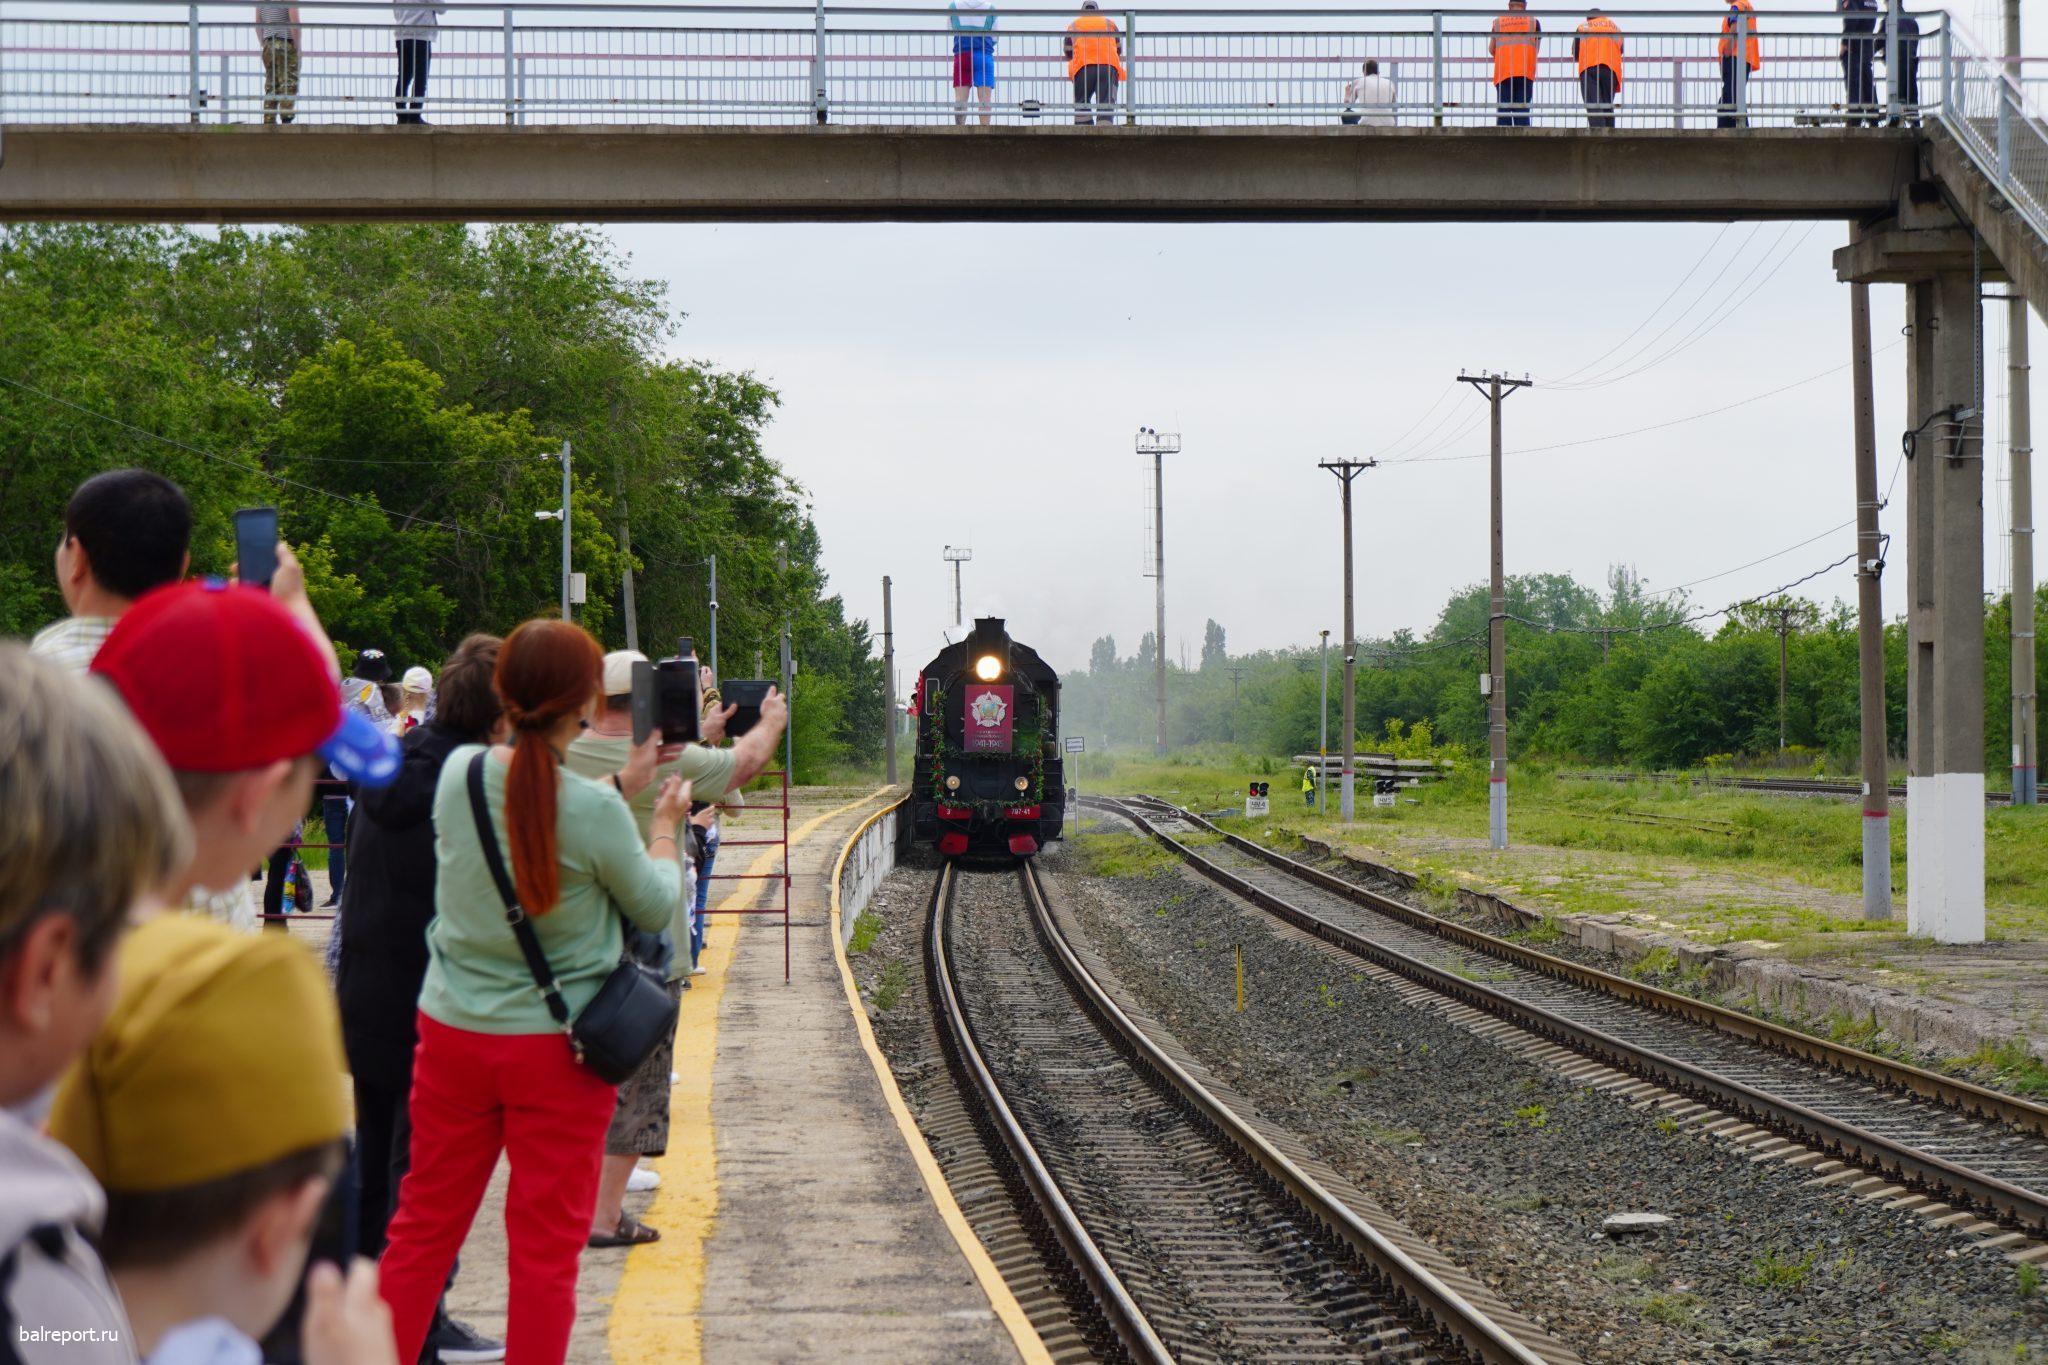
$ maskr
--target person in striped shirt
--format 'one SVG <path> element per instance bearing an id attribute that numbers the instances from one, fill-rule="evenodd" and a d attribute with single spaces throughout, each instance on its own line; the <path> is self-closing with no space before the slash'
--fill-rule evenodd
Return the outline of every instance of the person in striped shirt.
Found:
<path id="1" fill-rule="evenodd" d="M 987 127 L 992 121 L 996 15 L 989 0 L 952 0 L 949 9 L 949 25 L 952 36 L 952 86 L 955 125 L 965 125 L 970 90 L 977 96 L 981 108 L 980 123 Z"/>

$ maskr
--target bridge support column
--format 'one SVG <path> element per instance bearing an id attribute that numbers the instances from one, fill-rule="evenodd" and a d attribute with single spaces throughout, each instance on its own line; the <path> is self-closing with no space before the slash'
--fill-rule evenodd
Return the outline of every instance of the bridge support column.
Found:
<path id="1" fill-rule="evenodd" d="M 1908 285 L 1909 421 L 1915 432 L 1908 476 L 1908 929 L 1944 943 L 1979 943 L 1984 939 L 1984 724 L 1983 483 L 1980 338 L 1981 306 L 1972 273 L 1950 270 Z"/>
<path id="2" fill-rule="evenodd" d="M 1909 932 L 1947 943 L 1982 943 L 1985 931 L 1983 445 L 1980 282 L 2005 278 L 2007 272 L 1949 212 L 1932 186 L 1910 185 L 1895 217 L 1859 228 L 1850 244 L 1834 255 L 1839 278 L 1852 283 L 1899 283 L 1906 286 L 1909 348 L 1906 425 L 1910 455 L 1907 472 L 1907 924 Z"/>

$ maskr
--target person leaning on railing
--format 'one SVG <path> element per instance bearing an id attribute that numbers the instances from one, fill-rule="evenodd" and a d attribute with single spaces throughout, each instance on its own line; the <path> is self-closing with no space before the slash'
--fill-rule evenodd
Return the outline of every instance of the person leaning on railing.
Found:
<path id="1" fill-rule="evenodd" d="M 445 6 L 437 1 L 429 4 L 394 4 L 395 34 L 398 62 L 396 93 L 397 123 L 422 126 L 432 47 Z"/>
<path id="2" fill-rule="evenodd" d="M 278 4 L 257 4 L 255 8 L 264 75 L 263 123 L 267 126 L 279 121 L 288 125 L 294 121 L 300 69 L 300 15 L 297 6 Z"/>
<path id="3" fill-rule="evenodd" d="M 563 1360 L 575 1317 L 577 1272 L 596 1196 L 604 1137 L 616 1103 L 616 1089 L 583 1063 L 537 985 L 491 865 L 494 845 L 568 1020 L 578 1018 L 621 963 L 627 923 L 649 933 L 668 928 L 685 886 L 677 839 L 689 798 L 680 777 L 664 781 L 644 844 L 626 800 L 654 779 L 657 737 L 638 747 L 615 787 L 568 771 L 562 758 L 600 704 L 601 647 L 581 626 L 542 618 L 520 625 L 503 643 L 493 678 L 516 742 L 511 744 L 453 750 L 442 769 L 433 804 L 437 880 L 410 1100 L 412 1158 L 388 1232 L 381 1273 L 402 1361 L 417 1360 L 433 1309 L 502 1152 L 512 1167 L 505 1212 L 510 1268 L 507 1349 L 511 1360 Z M 486 822 L 480 827 L 470 792 L 474 765 Z"/>
<path id="4" fill-rule="evenodd" d="M 1541 38 L 1541 22 L 1526 13 L 1526 0 L 1509 0 L 1509 12 L 1494 20 L 1488 49 L 1493 61 L 1492 80 L 1497 90 L 1497 126 L 1526 127 L 1530 125 L 1530 113 Z"/>
<path id="5" fill-rule="evenodd" d="M 1843 70 L 1845 89 L 1844 126 L 1876 126 L 1879 120 L 1878 101 L 1873 67 L 1876 53 L 1877 0 L 1837 0 L 1837 9 L 1843 16 L 1843 37 L 1838 46 L 1839 59 Z"/>
<path id="6" fill-rule="evenodd" d="M 1072 87 L 1076 125 L 1113 124 L 1118 83 L 1125 75 L 1119 31 L 1115 23 L 1100 13 L 1098 0 L 1083 0 L 1083 13 L 1070 23 L 1064 45 Z"/>
<path id="7" fill-rule="evenodd" d="M 1746 115 L 1737 111 L 1746 109 L 1745 90 L 1750 77 L 1761 65 L 1760 44 L 1751 0 L 1728 0 L 1728 13 L 1724 18 L 1718 50 L 1720 65 L 1721 87 L 1717 128 L 1732 128 L 1746 126 Z M 1737 52 L 1738 17 L 1747 34 L 1740 57 Z"/>
<path id="8" fill-rule="evenodd" d="M 1624 49 L 1624 37 L 1614 22 L 1598 9 L 1588 10 L 1589 17 L 1578 28 L 1573 47 L 1589 128 L 1615 128 L 1614 106 L 1621 86 Z"/>

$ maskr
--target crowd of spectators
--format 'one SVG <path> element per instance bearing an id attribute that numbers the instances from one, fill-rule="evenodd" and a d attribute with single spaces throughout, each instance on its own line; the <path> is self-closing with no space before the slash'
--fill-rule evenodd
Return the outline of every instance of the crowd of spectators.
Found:
<path id="1" fill-rule="evenodd" d="M 177 486 L 145 470 L 114 470 L 83 483 L 68 503 L 54 565 L 68 615 L 24 644 L 0 644 L 0 974 L 0 1359 L 196 1365 L 386 1365 L 437 1360 L 561 1361 L 567 1350 L 581 1254 L 659 1237 L 622 1204 L 640 1158 L 665 1151 L 676 1008 L 702 953 L 701 916 L 718 813 L 771 759 L 788 713 L 772 693 L 755 728 L 729 746 L 711 677 L 700 743 L 633 742 L 629 709 L 635 653 L 608 654 L 582 627 L 553 617 L 463 640 L 436 673 L 361 649 L 345 677 L 287 543 L 268 589 L 188 576 L 192 513 Z M 301 935 L 260 931 L 248 887 L 314 809 L 327 830 L 337 910 L 327 971 Z M 509 1161 L 507 1342 L 494 1342 L 446 1314 L 457 1257 L 499 1160 Z M 664 1030 L 612 1076 L 584 1052 L 584 1007 L 625 978 L 669 1001 Z"/>

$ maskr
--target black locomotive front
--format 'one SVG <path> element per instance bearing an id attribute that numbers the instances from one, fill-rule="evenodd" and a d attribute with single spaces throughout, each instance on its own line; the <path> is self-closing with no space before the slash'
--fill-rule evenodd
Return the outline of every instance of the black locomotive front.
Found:
<path id="1" fill-rule="evenodd" d="M 966 639 L 941 651 L 920 675 L 917 694 L 918 746 L 912 797 L 913 838 L 935 844 L 943 855 L 1004 854 L 1027 857 L 1061 833 L 1067 795 L 1059 736 L 1059 678 L 1034 650 L 1012 641 L 1001 618 L 980 618 Z"/>

